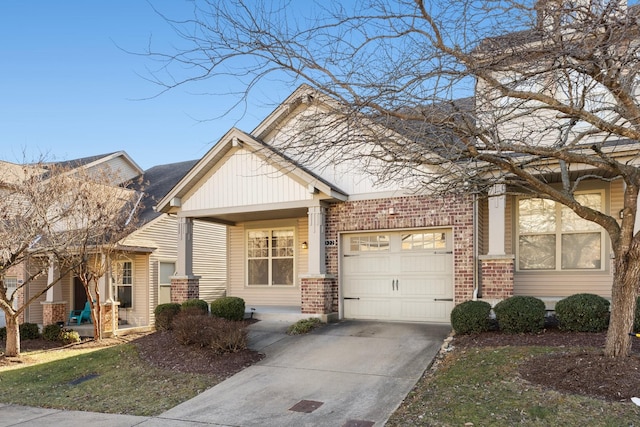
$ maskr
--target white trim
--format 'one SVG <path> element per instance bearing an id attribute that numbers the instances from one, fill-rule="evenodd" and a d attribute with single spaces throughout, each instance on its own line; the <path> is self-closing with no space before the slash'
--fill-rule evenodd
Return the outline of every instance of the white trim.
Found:
<path id="1" fill-rule="evenodd" d="M 292 224 L 272 226 L 253 224 L 244 227 L 244 274 L 244 288 L 255 288 L 259 289 L 266 288 L 286 288 L 288 289 L 297 287 L 297 264 L 300 254 L 297 229 L 298 225 L 295 223 Z M 293 254 L 292 261 L 293 265 L 292 278 L 292 285 L 276 284 L 272 284 L 272 263 L 273 259 L 271 251 L 271 232 L 280 230 L 293 231 Z M 249 270 L 248 263 L 249 259 L 248 234 L 253 231 L 265 231 L 269 232 L 268 257 L 266 258 L 269 262 L 268 267 L 269 284 L 249 284 Z M 283 259 L 289 259 L 287 257 Z"/>

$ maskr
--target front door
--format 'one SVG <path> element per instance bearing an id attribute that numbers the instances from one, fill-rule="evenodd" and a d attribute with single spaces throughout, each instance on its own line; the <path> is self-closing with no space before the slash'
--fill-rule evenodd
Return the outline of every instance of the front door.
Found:
<path id="1" fill-rule="evenodd" d="M 73 288 L 73 310 L 83 310 L 87 301 L 87 298 L 85 288 L 82 282 L 78 277 L 74 277 Z"/>

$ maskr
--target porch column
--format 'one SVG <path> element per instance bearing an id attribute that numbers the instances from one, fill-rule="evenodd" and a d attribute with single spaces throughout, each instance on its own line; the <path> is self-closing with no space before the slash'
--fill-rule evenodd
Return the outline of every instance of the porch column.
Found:
<path id="1" fill-rule="evenodd" d="M 189 299 L 195 299 L 199 298 L 199 282 L 200 276 L 193 276 L 193 218 L 183 217 L 178 217 L 178 241 L 176 269 L 176 275 L 171 278 L 171 302 L 181 303 Z"/>
<path id="2" fill-rule="evenodd" d="M 326 208 L 320 205 L 309 207 L 308 214 L 308 271 L 308 275 L 324 275 L 326 272 L 325 247 L 325 226 Z"/>
<path id="3" fill-rule="evenodd" d="M 177 276 L 191 276 L 193 273 L 192 269 L 193 263 L 193 219 L 185 217 L 178 217 L 178 241 L 176 270 Z"/>
<path id="4" fill-rule="evenodd" d="M 67 302 L 63 300 L 62 291 L 62 284 L 59 282 L 48 288 L 46 294 L 45 301 L 41 303 L 43 308 L 43 326 L 46 326 L 60 322 L 65 322 L 68 314 L 67 309 Z M 47 285 L 53 284 L 56 280 L 59 273 L 55 265 L 55 260 L 52 255 L 49 260 L 49 268 L 48 272 Z"/>
<path id="5" fill-rule="evenodd" d="M 506 188 L 504 184 L 496 184 L 489 189 L 488 208 L 489 232 L 488 255 L 505 255 L 505 224 Z"/>

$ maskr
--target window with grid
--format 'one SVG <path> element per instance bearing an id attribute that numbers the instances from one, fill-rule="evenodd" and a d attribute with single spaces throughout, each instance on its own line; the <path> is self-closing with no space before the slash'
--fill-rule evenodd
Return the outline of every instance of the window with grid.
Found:
<path id="1" fill-rule="evenodd" d="M 247 232 L 247 284 L 262 286 L 294 286 L 294 229 L 261 229 L 259 230 L 251 230 Z"/>
<path id="2" fill-rule="evenodd" d="M 536 198 L 518 199 L 518 269 L 523 271 L 530 270 L 601 270 L 603 266 L 604 231 L 598 224 L 582 219 L 569 208 L 559 203 L 544 199 Z M 600 191 L 575 195 L 576 200 L 583 205 L 599 211 L 603 210 L 603 195 Z"/>
<path id="3" fill-rule="evenodd" d="M 117 261 L 114 266 L 115 270 L 113 280 L 116 300 L 120 303 L 119 308 L 132 308 L 132 296 L 133 276 L 132 261 Z"/>

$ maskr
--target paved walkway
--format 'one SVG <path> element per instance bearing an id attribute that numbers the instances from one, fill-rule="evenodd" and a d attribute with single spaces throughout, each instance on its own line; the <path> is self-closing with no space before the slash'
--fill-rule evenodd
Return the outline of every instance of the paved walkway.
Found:
<path id="1" fill-rule="evenodd" d="M 346 321 L 328 325 L 313 333 L 302 336 L 287 336 L 284 332 L 289 323 L 265 321 L 251 325 L 249 346 L 265 353 L 267 357 L 263 361 L 244 370 L 216 386 L 156 417 L 138 417 L 84 412 L 52 410 L 11 405 L 0 405 L 0 426 L 94 427 L 109 426 L 177 426 L 326 426 L 349 427 L 382 426 L 415 384 L 438 351 L 450 328 L 446 325 L 436 325 Z"/>

